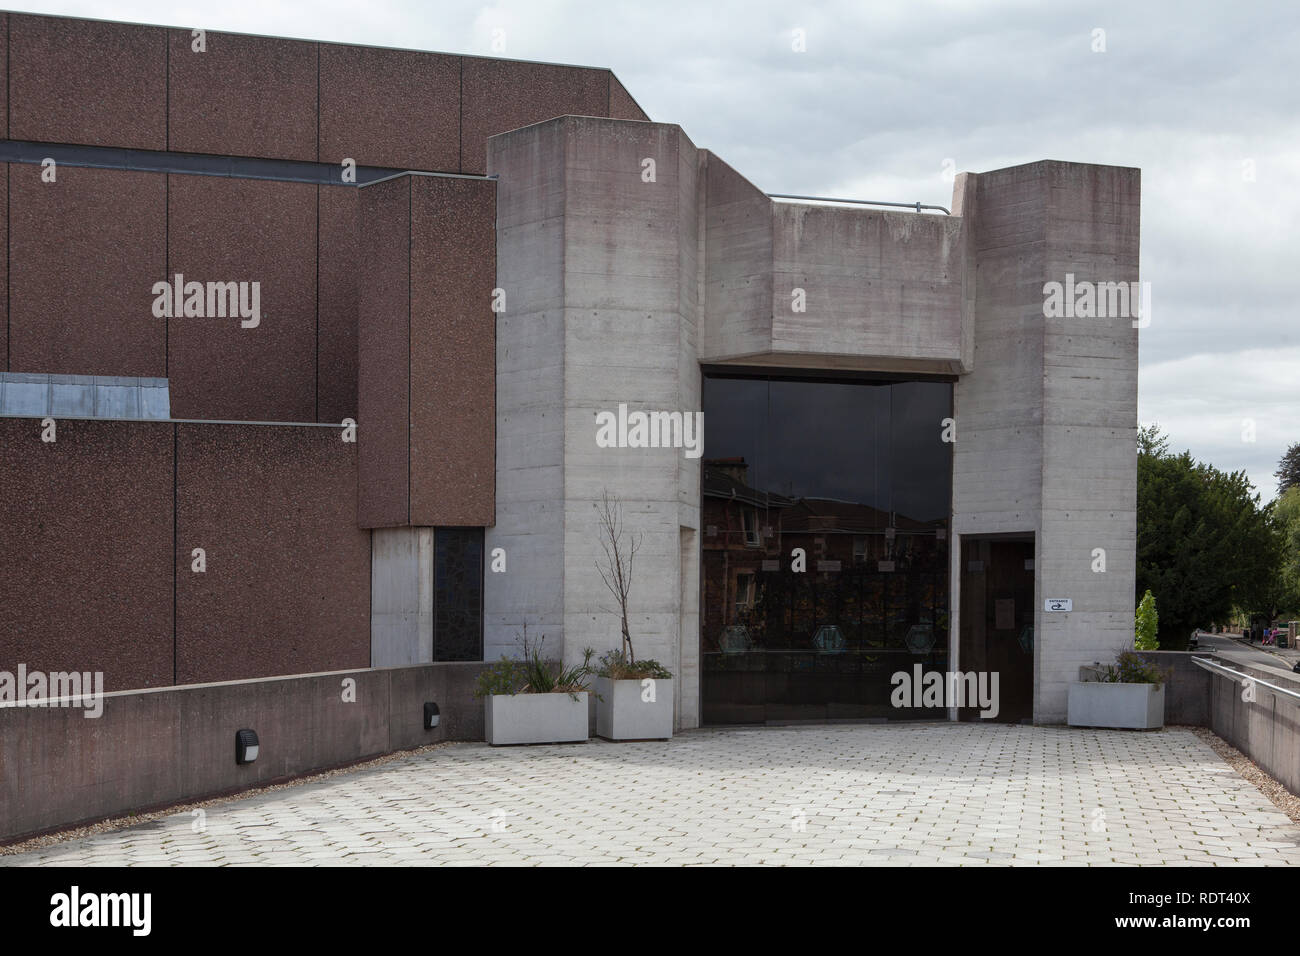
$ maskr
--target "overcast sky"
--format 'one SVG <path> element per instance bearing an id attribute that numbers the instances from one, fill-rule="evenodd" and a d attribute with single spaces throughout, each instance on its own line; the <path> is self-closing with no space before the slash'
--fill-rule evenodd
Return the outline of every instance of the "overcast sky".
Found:
<path id="1" fill-rule="evenodd" d="M 193 3 L 88 1 L 19 4 L 29 11 L 493 56 L 493 30 L 504 30 L 505 57 L 611 67 L 653 120 L 679 123 L 698 146 L 711 148 L 765 191 L 950 204 L 951 186 L 944 165 L 979 172 L 1046 158 L 1142 168 L 1141 278 L 1152 283 L 1152 325 L 1141 332 L 1139 419 L 1166 427 L 1174 446 L 1229 471 L 1245 468 L 1266 501 L 1275 494 L 1274 469 L 1286 446 L 1300 439 L 1300 341 L 1296 305 L 1300 274 L 1300 81 L 1300 4 L 1177 0 L 1149 2 L 850 0 L 846 2 L 549 2 L 542 0 L 487 4 L 441 0 L 281 3 L 268 0 Z M 806 52 L 792 50 L 795 29 L 806 35 Z M 1097 30 L 1104 30 L 1104 52 L 1095 52 Z"/>

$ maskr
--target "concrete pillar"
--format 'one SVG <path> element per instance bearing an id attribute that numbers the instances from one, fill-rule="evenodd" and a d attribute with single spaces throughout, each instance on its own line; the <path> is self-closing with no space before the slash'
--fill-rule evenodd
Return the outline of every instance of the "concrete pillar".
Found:
<path id="1" fill-rule="evenodd" d="M 373 529 L 371 565 L 372 582 L 371 637 L 371 667 L 396 666 L 432 662 L 433 645 L 433 528 L 399 528 Z"/>
<path id="2" fill-rule="evenodd" d="M 957 179 L 954 211 L 974 223 L 972 252 L 976 266 L 974 352 L 970 370 L 953 389 L 958 438 L 954 448 L 953 525 L 957 535 L 1021 532 L 1035 533 L 1035 722 L 1063 723 L 1069 682 L 1077 679 L 1078 665 L 1112 658 L 1120 649 L 1132 647 L 1135 578 L 1137 335 L 1133 316 L 1047 317 L 1044 313 L 1045 283 L 1128 283 L 1137 281 L 1141 173 L 1135 169 L 1046 161 Z M 1045 613 L 1042 604 L 1046 598 L 1071 598 L 1072 613 Z M 959 566 L 954 562 L 952 606 L 959 607 Z"/>
<path id="3" fill-rule="evenodd" d="M 701 385 L 698 357 L 698 152 L 677 126 L 565 116 L 490 139 L 489 171 L 498 175 L 498 281 L 509 303 L 498 324 L 497 526 L 488 533 L 487 549 L 506 548 L 509 572 L 486 576 L 485 639 L 489 658 L 511 651 L 515 632 L 527 619 L 530 639 L 544 632 L 549 646 L 562 645 L 565 662 L 577 662 L 588 645 L 600 653 L 621 644 L 617 606 L 595 567 L 602 556 L 596 505 L 605 489 L 620 498 L 627 527 L 642 537 L 634 568 L 629 621 L 637 657 L 657 659 L 682 678 L 677 720 L 684 728 L 698 724 L 698 629 L 690 612 L 683 613 L 683 545 L 698 548 L 700 458 L 686 458 L 683 448 L 600 448 L 596 442 L 596 414 L 626 405 L 629 410 L 697 412 Z"/>

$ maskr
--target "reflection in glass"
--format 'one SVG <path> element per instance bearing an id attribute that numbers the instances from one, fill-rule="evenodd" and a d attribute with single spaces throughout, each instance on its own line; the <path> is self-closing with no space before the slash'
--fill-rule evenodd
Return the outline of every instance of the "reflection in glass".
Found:
<path id="1" fill-rule="evenodd" d="M 951 445 L 942 441 L 942 420 L 951 415 L 952 384 L 944 382 L 872 382 L 816 381 L 707 375 L 703 406 L 708 426 L 703 466 L 703 587 L 701 613 L 704 721 L 708 723 L 847 718 L 937 718 L 933 710 L 890 706 L 891 675 L 920 661 L 926 670 L 948 669 L 948 524 L 950 513 Z"/>

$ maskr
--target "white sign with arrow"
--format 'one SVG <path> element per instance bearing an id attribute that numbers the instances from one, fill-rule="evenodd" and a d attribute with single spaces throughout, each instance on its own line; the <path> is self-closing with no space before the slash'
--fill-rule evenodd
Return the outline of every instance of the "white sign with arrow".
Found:
<path id="1" fill-rule="evenodd" d="M 1067 598 L 1053 599 L 1045 599 L 1044 611 L 1049 612 L 1067 612 L 1072 611 L 1072 599 Z"/>

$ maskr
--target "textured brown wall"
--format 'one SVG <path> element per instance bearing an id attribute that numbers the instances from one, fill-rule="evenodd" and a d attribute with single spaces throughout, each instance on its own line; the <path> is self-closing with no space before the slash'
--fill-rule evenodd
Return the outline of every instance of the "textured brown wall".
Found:
<path id="1" fill-rule="evenodd" d="M 491 293 L 495 283 L 495 183 L 477 179 L 413 176 L 412 182 L 410 334 L 411 372 L 410 431 L 410 524 L 416 526 L 489 526 L 495 523 L 495 315 L 491 310 Z"/>
<path id="2" fill-rule="evenodd" d="M 169 274 L 182 273 L 187 281 L 260 281 L 262 321 L 256 328 L 242 328 L 238 318 L 172 318 L 168 322 L 172 417 L 293 422 L 315 422 L 317 187 L 309 184 L 172 174 L 170 184 Z"/>
<path id="3" fill-rule="evenodd" d="M 62 166 L 55 183 L 42 183 L 39 165 L 7 164 L 3 174 L 12 176 L 12 190 L 0 189 L 0 244 L 11 226 L 10 257 L 0 257 L 0 289 L 13 259 L 8 298 L 0 295 L 0 354 L 10 354 L 10 371 L 170 377 L 175 418 L 336 422 L 357 416 L 358 191 L 354 188 L 182 175 L 171 177 L 171 269 L 166 268 L 167 180 L 165 174 Z M 178 271 L 193 280 L 261 281 L 263 321 L 257 329 L 241 329 L 238 320 L 170 319 L 170 363 L 168 359 L 168 321 L 152 317 L 153 283 Z M 314 309 L 319 284 L 319 320 Z"/>
<path id="4" fill-rule="evenodd" d="M 206 52 L 193 52 L 191 31 L 186 29 L 169 30 L 170 60 L 169 117 L 170 149 L 179 151 L 312 161 L 317 159 L 317 45 L 309 42 L 211 32 L 206 32 Z"/>
<path id="5" fill-rule="evenodd" d="M 7 30 L 7 71 L 0 70 L 0 106 L 9 106 L 9 138 L 45 142 L 127 147 L 249 157 L 334 162 L 350 157 L 362 164 L 429 171 L 484 173 L 487 137 L 565 114 L 647 119 L 610 70 L 223 33 L 206 31 L 206 52 L 194 52 L 191 28 L 169 28 L 14 13 L 0 15 L 0 30 Z"/>
<path id="6" fill-rule="evenodd" d="M 318 189 L 318 252 L 317 421 L 339 423 L 346 417 L 357 421 L 358 289 L 362 260 L 359 255 L 358 230 L 359 189 L 321 185 Z"/>
<path id="7" fill-rule="evenodd" d="M 459 168 L 460 57 L 449 55 L 330 44 L 320 44 L 320 160 L 335 163 L 351 157 L 361 164 L 404 169 L 450 171 Z"/>
<path id="8" fill-rule="evenodd" d="M 162 150 L 166 148 L 166 31 L 162 28 L 18 14 L 9 14 L 8 69 L 9 79 L 9 139 Z"/>
<path id="9" fill-rule="evenodd" d="M 0 669 L 103 671 L 107 691 L 173 684 L 173 619 L 177 651 L 176 674 L 181 683 L 369 666 L 370 535 L 356 526 L 356 444 L 342 441 L 340 429 L 62 420 L 54 443 L 41 443 L 39 419 L 0 419 L 0 446 L 6 454 L 0 484 Z M 207 572 L 192 571 L 192 549 L 206 549 Z"/>
<path id="10" fill-rule="evenodd" d="M 70 167 L 57 168 L 55 183 L 43 182 L 41 166 L 12 163 L 9 195 L 10 261 L 10 369 L 23 372 L 164 377 L 166 321 L 152 316 L 152 285 L 165 276 L 165 176 L 154 173 Z"/>
<path id="11" fill-rule="evenodd" d="M 4 72 L 0 79 L 0 109 L 4 111 L 6 137 L 8 133 L 9 113 L 9 49 L 10 31 L 9 27 L 10 13 L 0 14 L 0 38 L 3 48 L 0 52 L 0 72 Z"/>
<path id="12" fill-rule="evenodd" d="M 365 528 L 398 526 L 409 524 L 410 292 L 410 177 L 400 177 L 360 188 L 360 244 L 366 251 L 366 265 L 360 276 L 358 342 L 359 474 L 358 523 Z"/>
<path id="13" fill-rule="evenodd" d="M 180 684 L 370 666 L 369 598 L 370 535 L 356 526 L 356 443 L 343 442 L 340 429 L 177 424 L 177 673 Z M 205 548 L 207 567 L 203 574 L 192 571 L 193 548 Z"/>
<path id="14" fill-rule="evenodd" d="M 607 116 L 610 95 L 608 71 L 592 69 L 466 57 L 463 61 L 461 122 L 461 173 L 485 174 L 488 137 L 562 115 Z"/>
<path id="15" fill-rule="evenodd" d="M 11 370 L 8 363 L 9 347 L 9 311 L 8 307 L 9 291 L 9 225 L 8 202 L 10 164 L 0 162 L 0 173 L 3 177 L 3 194 L 0 199 L 0 238 L 7 253 L 0 258 L 0 286 L 6 293 L 0 297 L 0 354 L 5 357 L 4 370 Z"/>
<path id="16" fill-rule="evenodd" d="M 610 72 L 609 77 L 609 118 L 618 119 L 648 121 L 649 117 L 638 105 L 615 75 Z"/>
<path id="17" fill-rule="evenodd" d="M 173 538 L 172 429 L 170 425 L 97 421 L 59 421 L 56 442 L 42 443 L 40 419 L 0 419 L 0 447 L 5 461 L 0 469 L 0 670 L 15 672 L 19 664 L 41 671 L 102 671 L 107 691 L 172 684 L 172 542 Z"/>

